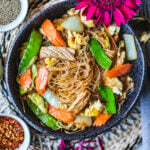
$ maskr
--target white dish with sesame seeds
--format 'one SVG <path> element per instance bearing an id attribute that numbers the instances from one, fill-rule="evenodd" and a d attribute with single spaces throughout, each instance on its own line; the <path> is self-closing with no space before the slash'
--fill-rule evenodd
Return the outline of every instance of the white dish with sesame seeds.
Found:
<path id="1" fill-rule="evenodd" d="M 21 5 L 20 12 L 18 14 L 17 18 L 13 20 L 13 21 L 9 23 L 4 25 L 2 24 L 0 24 L 0 31 L 4 31 L 2 32 L 8 31 L 13 29 L 22 23 L 26 16 L 28 11 L 28 0 L 19 0 Z"/>
<path id="2" fill-rule="evenodd" d="M 0 117 L 9 117 L 15 120 L 19 123 L 20 123 L 20 124 L 22 127 L 24 131 L 24 139 L 23 143 L 19 146 L 20 147 L 15 150 L 27 150 L 28 146 L 29 148 L 30 142 L 30 131 L 26 123 L 20 118 L 15 115 L 9 114 L 0 114 Z"/>

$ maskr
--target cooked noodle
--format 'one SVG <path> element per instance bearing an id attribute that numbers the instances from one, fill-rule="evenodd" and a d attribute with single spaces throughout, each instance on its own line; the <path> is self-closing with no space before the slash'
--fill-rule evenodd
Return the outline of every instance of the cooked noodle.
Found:
<path id="1" fill-rule="evenodd" d="M 98 85 L 99 83 L 100 85 L 101 79 L 100 70 L 101 70 L 100 66 L 97 65 L 93 57 L 87 47 L 85 45 L 85 47 L 76 53 L 76 61 L 73 62 L 68 60 L 62 60 L 61 58 L 57 64 L 58 65 L 52 66 L 48 68 L 49 72 L 48 86 L 50 91 L 64 103 L 71 104 L 77 97 L 80 93 L 85 91 L 86 90 L 92 92 L 92 96 L 94 97 L 95 91 Z M 44 65 L 43 61 L 39 61 L 37 65 L 38 67 L 42 67 Z M 97 97 L 96 94 L 95 97 Z"/>
<path id="2" fill-rule="evenodd" d="M 87 26 L 84 26 L 84 31 L 81 33 L 65 29 L 63 30 L 59 30 L 59 32 L 66 44 L 66 47 L 57 47 L 51 44 L 48 39 L 44 34 L 43 36 L 42 51 L 40 50 L 39 57 L 35 64 L 38 72 L 42 68 L 46 68 L 47 72 L 48 80 L 48 86 L 46 80 L 46 87 L 45 91 L 47 91 L 56 98 L 59 102 L 59 106 L 55 109 L 63 109 L 62 112 L 65 111 L 70 114 L 74 117 L 72 122 L 65 123 L 59 118 L 55 117 L 55 114 L 51 115 L 58 120 L 57 124 L 60 129 L 65 129 L 67 133 L 72 133 L 77 132 L 84 129 L 85 127 L 92 126 L 92 123 L 99 114 L 105 112 L 105 105 L 100 93 L 97 88 L 99 84 L 105 85 L 112 89 L 114 93 L 116 102 L 117 109 L 117 113 L 119 113 L 121 109 L 127 94 L 131 88 L 132 90 L 134 86 L 133 79 L 128 75 L 111 79 L 106 76 L 106 69 L 102 68 L 97 62 L 90 50 L 88 43 L 91 37 L 94 37 L 100 44 L 105 53 L 112 61 L 111 67 L 124 64 L 126 61 L 126 51 L 122 48 L 118 48 L 116 43 L 113 38 L 109 33 L 108 29 L 102 25 L 91 28 L 87 28 Z M 64 17 L 53 22 L 55 26 L 61 29 L 60 22 L 64 20 Z M 46 63 L 46 59 L 52 61 L 54 58 L 55 62 L 54 63 L 48 64 Z M 35 85 L 33 90 L 27 92 L 27 94 L 37 91 Z M 48 105 L 48 103 L 54 107 L 50 102 L 51 98 L 45 101 Z M 47 56 L 49 52 L 54 53 L 54 55 Z M 42 58 L 41 55 L 42 52 L 45 54 Z M 90 109 L 94 112 L 89 113 Z M 39 31 L 43 34 L 43 31 L 41 30 Z M 45 97 L 41 94 L 44 100 Z M 81 119 L 82 116 L 86 117 Z M 68 58 L 71 57 L 71 59 Z"/>

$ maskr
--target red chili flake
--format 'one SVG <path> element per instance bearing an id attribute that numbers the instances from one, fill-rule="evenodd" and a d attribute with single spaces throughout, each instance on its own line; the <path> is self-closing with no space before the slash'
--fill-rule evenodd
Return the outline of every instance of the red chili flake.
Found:
<path id="1" fill-rule="evenodd" d="M 24 139 L 24 132 L 22 127 L 19 122 L 14 119 L 13 119 L 9 117 L 0 117 L 0 148 L 4 149 L 8 149 L 15 150 L 17 148 L 23 143 Z"/>

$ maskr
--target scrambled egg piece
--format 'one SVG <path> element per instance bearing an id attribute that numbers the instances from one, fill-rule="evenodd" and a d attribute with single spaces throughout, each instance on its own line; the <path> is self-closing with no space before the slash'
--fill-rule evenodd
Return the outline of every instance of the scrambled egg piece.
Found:
<path id="1" fill-rule="evenodd" d="M 58 19 L 55 19 L 53 22 L 54 25 L 58 31 L 63 31 L 64 29 L 64 28 L 61 24 L 63 23 L 64 19 L 62 18 Z"/>
<path id="2" fill-rule="evenodd" d="M 68 46 L 71 48 L 79 50 L 81 49 L 81 45 L 87 45 L 89 40 L 89 36 L 84 37 L 82 34 L 75 32 L 71 32 L 69 29 L 67 33 L 68 33 Z"/>
<path id="3" fill-rule="evenodd" d="M 112 89 L 114 93 L 118 95 L 122 95 L 123 85 L 121 81 L 117 78 L 110 78 L 106 77 L 104 81 L 104 84 Z"/>
<path id="4" fill-rule="evenodd" d="M 48 66 L 52 66 L 56 64 L 58 60 L 55 58 L 46 58 L 45 60 L 45 64 Z"/>
<path id="5" fill-rule="evenodd" d="M 94 20 L 92 19 L 87 21 L 86 18 L 86 16 L 82 16 L 81 14 L 80 19 L 81 17 L 81 21 L 86 27 L 90 28 L 95 27 Z"/>
<path id="6" fill-rule="evenodd" d="M 80 10 L 76 10 L 73 8 L 71 8 L 71 9 L 67 11 L 67 15 L 68 13 L 71 17 L 71 15 L 75 15 L 79 13 Z"/>
<path id="7" fill-rule="evenodd" d="M 81 113 L 81 115 L 91 117 L 95 117 L 99 116 L 99 115 L 104 109 L 104 105 L 99 101 L 101 100 L 98 100 L 96 101 L 92 104 L 91 104 L 88 109 L 87 107 L 83 113 Z"/>

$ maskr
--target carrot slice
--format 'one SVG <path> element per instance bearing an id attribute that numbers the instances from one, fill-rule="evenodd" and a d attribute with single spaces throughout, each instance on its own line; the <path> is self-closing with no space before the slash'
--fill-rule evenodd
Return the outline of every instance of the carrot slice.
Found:
<path id="1" fill-rule="evenodd" d="M 120 76 L 130 72 L 132 68 L 132 64 L 125 64 L 117 66 L 111 70 L 107 71 L 106 75 L 108 75 L 106 76 L 111 78 Z"/>
<path id="2" fill-rule="evenodd" d="M 93 125 L 96 126 L 102 126 L 103 125 L 111 118 L 112 114 L 108 115 L 105 113 L 100 114 L 97 118 L 96 116 L 96 118 Z"/>
<path id="3" fill-rule="evenodd" d="M 30 87 L 32 83 L 31 73 L 31 69 L 29 68 L 26 72 L 21 75 L 19 79 L 20 80 L 20 84 L 23 89 L 26 89 L 30 88 Z"/>
<path id="4" fill-rule="evenodd" d="M 41 67 L 36 78 L 36 89 L 40 95 L 43 95 L 45 93 L 47 84 L 48 84 L 48 72 L 46 68 L 44 66 L 42 69 Z"/>
<path id="5" fill-rule="evenodd" d="M 73 113 L 67 112 L 67 111 L 62 109 L 56 108 L 50 105 L 49 109 L 49 113 L 54 117 L 59 120 L 60 120 L 65 123 L 68 123 L 74 121 L 75 118 L 74 117 L 72 114 Z"/>
<path id="6" fill-rule="evenodd" d="M 53 24 L 50 20 L 46 19 L 43 23 L 41 27 L 44 33 L 50 41 L 50 42 L 56 46 L 65 46 L 65 43 L 60 35 Z"/>

